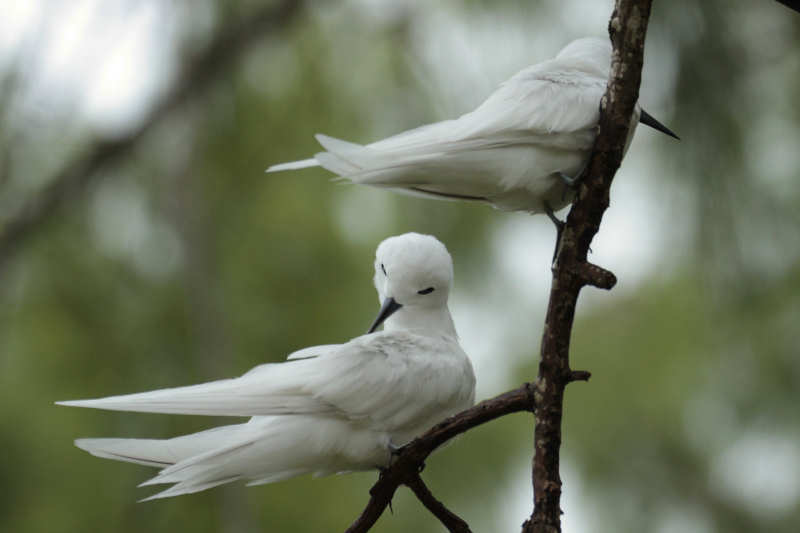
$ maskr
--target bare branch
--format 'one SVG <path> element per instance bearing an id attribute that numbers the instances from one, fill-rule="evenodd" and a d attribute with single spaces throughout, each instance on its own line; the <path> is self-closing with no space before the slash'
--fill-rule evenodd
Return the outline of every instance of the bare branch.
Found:
<path id="1" fill-rule="evenodd" d="M 576 304 L 581 287 L 588 285 L 609 289 L 617 282 L 612 273 L 586 261 L 590 243 L 598 230 L 605 210 L 608 206 L 610 186 L 623 155 L 640 84 L 644 42 L 652 0 L 618 0 L 608 26 L 614 49 L 608 86 L 602 100 L 598 136 L 590 161 L 581 178 L 577 198 L 569 214 L 562 235 L 561 247 L 553 271 L 553 278 L 542 341 L 539 374 L 536 384 L 535 436 L 533 474 L 534 496 L 534 510 L 530 518 L 523 526 L 523 533 L 557 533 L 561 532 L 560 509 L 561 482 L 559 471 L 563 398 L 566 385 L 572 381 L 588 379 L 588 372 L 571 371 L 569 361 L 569 345 Z"/>
<path id="2" fill-rule="evenodd" d="M 574 370 L 570 372 L 569 380 L 570 382 L 577 381 L 588 381 L 591 377 L 591 373 L 587 371 L 578 371 Z"/>
<path id="3" fill-rule="evenodd" d="M 243 20 L 232 24 L 220 31 L 203 53 L 190 62 L 171 89 L 154 105 L 138 127 L 121 139 L 96 139 L 88 149 L 48 181 L 49 185 L 22 207 L 14 217 L 0 225 L 0 268 L 26 242 L 54 211 L 85 188 L 93 180 L 100 176 L 99 170 L 119 161 L 130 153 L 144 136 L 155 128 L 172 112 L 199 94 L 225 71 L 235 64 L 235 60 L 267 33 L 285 27 L 302 3 L 296 0 L 286 0 L 263 8 Z"/>
<path id="4" fill-rule="evenodd" d="M 464 522 L 438 503 L 426 488 L 420 495 L 417 491 L 424 485 L 418 475 L 427 457 L 440 446 L 457 435 L 477 426 L 510 413 L 533 410 L 535 406 L 534 389 L 529 382 L 518 388 L 482 402 L 443 421 L 399 450 L 393 464 L 381 472 L 378 480 L 370 490 L 370 499 L 365 509 L 355 522 L 347 529 L 345 533 L 363 533 L 369 530 L 390 503 L 397 488 L 402 484 L 408 485 L 420 499 L 448 528 L 457 524 L 456 520 Z M 451 529 L 451 531 L 468 531 L 468 529 Z"/>
<path id="5" fill-rule="evenodd" d="M 615 275 L 611 272 L 599 266 L 586 262 L 577 265 L 577 272 L 584 284 L 607 290 L 612 289 L 616 284 L 617 280 Z"/>
<path id="6" fill-rule="evenodd" d="M 465 521 L 450 511 L 438 500 L 434 497 L 421 478 L 418 475 L 406 481 L 406 485 L 409 486 L 416 496 L 431 513 L 435 515 L 446 528 L 452 533 L 471 533 L 469 526 Z"/>
<path id="7" fill-rule="evenodd" d="M 780 3 L 793 10 L 797 12 L 800 12 L 800 1 L 796 0 L 778 0 L 776 1 Z"/>

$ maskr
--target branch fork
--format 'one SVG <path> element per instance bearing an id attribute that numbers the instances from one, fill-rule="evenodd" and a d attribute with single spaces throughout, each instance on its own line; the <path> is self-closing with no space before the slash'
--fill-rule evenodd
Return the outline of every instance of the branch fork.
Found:
<path id="1" fill-rule="evenodd" d="M 531 383 L 526 383 L 517 388 L 479 403 L 472 407 L 448 418 L 401 448 L 395 454 L 395 461 L 388 467 L 382 470 L 377 481 L 370 490 L 370 499 L 361 514 L 346 531 L 346 533 L 364 533 L 370 529 L 390 504 L 395 492 L 400 485 L 407 485 L 431 513 L 435 515 L 450 532 L 466 533 L 470 531 L 465 521 L 446 508 L 430 491 L 425 485 L 419 474 L 428 456 L 450 439 L 474 427 L 511 413 L 524 411 L 533 412 L 536 405 L 536 386 Z"/>

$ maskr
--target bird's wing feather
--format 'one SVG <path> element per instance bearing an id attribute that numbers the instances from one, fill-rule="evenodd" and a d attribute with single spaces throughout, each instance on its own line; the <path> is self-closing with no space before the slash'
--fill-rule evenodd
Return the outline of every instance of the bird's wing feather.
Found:
<path id="1" fill-rule="evenodd" d="M 294 170 L 312 167 L 319 166 L 319 164 L 317 160 L 313 158 L 308 159 L 284 163 L 273 165 L 267 168 L 266 172 L 275 172 L 289 170 Z"/>
<path id="2" fill-rule="evenodd" d="M 317 153 L 313 159 L 271 166 L 267 172 L 320 165 L 336 174 L 360 183 L 389 186 L 400 183 L 395 178 L 403 172 L 379 172 L 389 167 L 409 169 L 427 157 L 438 157 L 471 151 L 522 145 L 548 149 L 589 150 L 594 142 L 596 124 L 599 118 L 599 105 L 607 80 L 597 72 L 590 72 L 569 58 L 556 58 L 522 70 L 502 85 L 476 109 L 458 118 L 421 126 L 364 146 L 321 135 L 315 137 L 328 152 Z M 362 173 L 373 173 L 370 179 L 358 179 Z"/>
<path id="3" fill-rule="evenodd" d="M 335 410 L 330 406 L 323 405 L 304 390 L 303 385 L 310 375 L 314 375 L 316 358 L 262 365 L 238 378 L 221 380 L 197 385 L 95 399 L 57 402 L 61 405 L 125 411 L 224 416 L 249 416 L 274 414 L 327 413 Z"/>
<path id="4" fill-rule="evenodd" d="M 367 418 L 392 424 L 400 424 L 419 416 L 418 412 L 448 401 L 452 394 L 461 392 L 463 375 L 459 360 L 454 363 L 447 350 L 459 349 L 456 344 L 448 345 L 412 334 L 383 332 L 357 338 L 344 345 L 317 347 L 320 356 L 282 363 L 261 365 L 240 377 L 201 384 L 97 399 L 57 402 L 61 405 L 127 411 L 206 415 L 243 416 L 286 414 L 323 414 L 355 420 Z M 430 394 L 428 401 L 420 401 L 420 394 Z"/>
<path id="5" fill-rule="evenodd" d="M 327 151 L 315 156 L 323 167 L 356 183 L 385 187 L 418 188 L 424 193 L 479 200 L 499 194 L 520 183 L 559 172 L 574 171 L 574 167 L 592 147 L 596 133 L 600 99 L 606 83 L 599 78 L 562 79 L 536 71 L 523 71 L 492 95 L 477 109 L 457 119 L 428 125 L 364 146 L 321 135 L 316 137 Z"/>
<path id="6" fill-rule="evenodd" d="M 555 67 L 542 64 L 521 71 L 505 83 L 476 109 L 460 118 L 464 129 L 461 134 L 467 138 L 485 138 L 502 137 L 509 132 L 527 132 L 534 143 L 563 148 L 584 148 L 583 139 L 578 146 L 566 144 L 572 141 L 574 133 L 595 128 L 599 119 L 600 102 L 606 85 L 606 79 L 582 74 L 562 72 Z"/>
<path id="7" fill-rule="evenodd" d="M 356 338 L 329 357 L 318 359 L 326 368 L 318 374 L 321 379 L 308 383 L 315 397 L 327 405 L 335 406 L 342 415 L 354 420 L 370 420 L 370 427 L 383 427 L 388 430 L 395 430 L 431 417 L 440 419 L 442 406 L 463 402 L 471 403 L 474 384 L 474 377 L 468 360 L 456 343 L 416 335 L 406 332 L 384 332 Z"/>
<path id="8" fill-rule="evenodd" d="M 456 119 L 431 124 L 410 130 L 365 146 L 377 153 L 407 154 L 412 157 L 431 153 L 478 149 L 521 144 L 528 144 L 566 149 L 590 148 L 594 138 L 575 138 L 574 133 L 594 129 L 599 118 L 599 105 L 607 80 L 584 75 L 578 76 L 551 71 L 552 67 L 538 65 L 520 72 L 504 84 L 476 109 Z M 359 146 L 348 142 L 349 154 L 330 143 L 321 143 L 326 149 L 346 158 Z"/>
<path id="9" fill-rule="evenodd" d="M 300 349 L 288 355 L 286 360 L 294 360 L 322 356 L 338 349 L 342 344 L 330 344 L 328 345 L 321 345 Z M 252 372 L 256 369 L 254 369 L 249 372 Z"/>

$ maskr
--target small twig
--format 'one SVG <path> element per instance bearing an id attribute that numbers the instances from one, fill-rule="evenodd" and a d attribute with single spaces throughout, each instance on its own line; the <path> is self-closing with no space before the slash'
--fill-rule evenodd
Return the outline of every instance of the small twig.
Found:
<path id="1" fill-rule="evenodd" d="M 576 265 L 576 272 L 580 277 L 583 283 L 598 288 L 608 290 L 612 289 L 616 284 L 617 280 L 616 276 L 611 272 L 601 267 L 588 262 L 582 262 Z"/>
<path id="2" fill-rule="evenodd" d="M 586 381 L 588 382 L 591 377 L 591 373 L 588 371 L 577 371 L 573 370 L 570 374 L 569 379 L 570 382 L 579 381 Z"/>
<path id="3" fill-rule="evenodd" d="M 777 2 L 778 2 L 793 10 L 797 12 L 800 12 L 800 1 L 798 0 L 777 0 Z"/>
<path id="4" fill-rule="evenodd" d="M 447 529 L 450 533 L 472 533 L 467 523 L 444 506 L 440 501 L 435 498 L 418 474 L 409 479 L 405 483 L 414 493 L 420 502 L 433 514 L 434 514 Z"/>
<path id="5" fill-rule="evenodd" d="M 511 413 L 525 411 L 532 412 L 535 407 L 535 392 L 532 384 L 526 383 L 518 388 L 482 402 L 445 420 L 401 448 L 397 453 L 394 463 L 382 471 L 377 481 L 370 490 L 370 499 L 360 516 L 351 525 L 345 533 L 363 533 L 369 530 L 390 503 L 397 487 L 403 484 L 414 484 L 420 469 L 427 457 L 440 446 L 454 437 L 474 427 Z"/>

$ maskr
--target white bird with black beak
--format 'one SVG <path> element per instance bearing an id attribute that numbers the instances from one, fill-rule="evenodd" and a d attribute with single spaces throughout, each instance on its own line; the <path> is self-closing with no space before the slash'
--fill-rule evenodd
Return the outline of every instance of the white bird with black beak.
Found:
<path id="1" fill-rule="evenodd" d="M 315 137 L 325 150 L 310 159 L 270 166 L 268 172 L 320 166 L 352 182 L 433 198 L 486 202 L 499 209 L 551 214 L 571 203 L 574 197 L 574 181 L 586 165 L 597 134 L 600 104 L 608 80 L 612 49 L 608 39 L 582 38 L 570 43 L 554 58 L 524 69 L 505 82 L 476 109 L 457 118 L 419 127 L 367 145 L 359 145 L 319 134 Z M 637 123 L 641 122 L 673 137 L 678 137 L 637 105 L 631 121 L 628 145 Z"/>
<path id="2" fill-rule="evenodd" d="M 410 233 L 385 239 L 377 248 L 374 281 L 383 305 L 368 333 L 343 344 L 311 347 L 290 354 L 288 362 L 260 365 L 238 378 L 185 387 L 90 400 L 57 402 L 61 405 L 128 411 L 206 415 L 253 416 L 249 421 L 165 440 L 113 438 L 75 440 L 77 446 L 97 456 L 159 467 L 160 473 L 142 485 L 168 483 L 174 486 L 147 499 L 197 492 L 242 478 L 252 485 L 269 483 L 308 473 L 317 476 L 389 466 L 392 452 L 443 419 L 474 404 L 475 377 L 469 360 L 461 347 L 446 303 L 453 278 L 452 259 L 443 244 L 433 237 Z M 373 333 L 381 323 L 385 331 Z"/>

